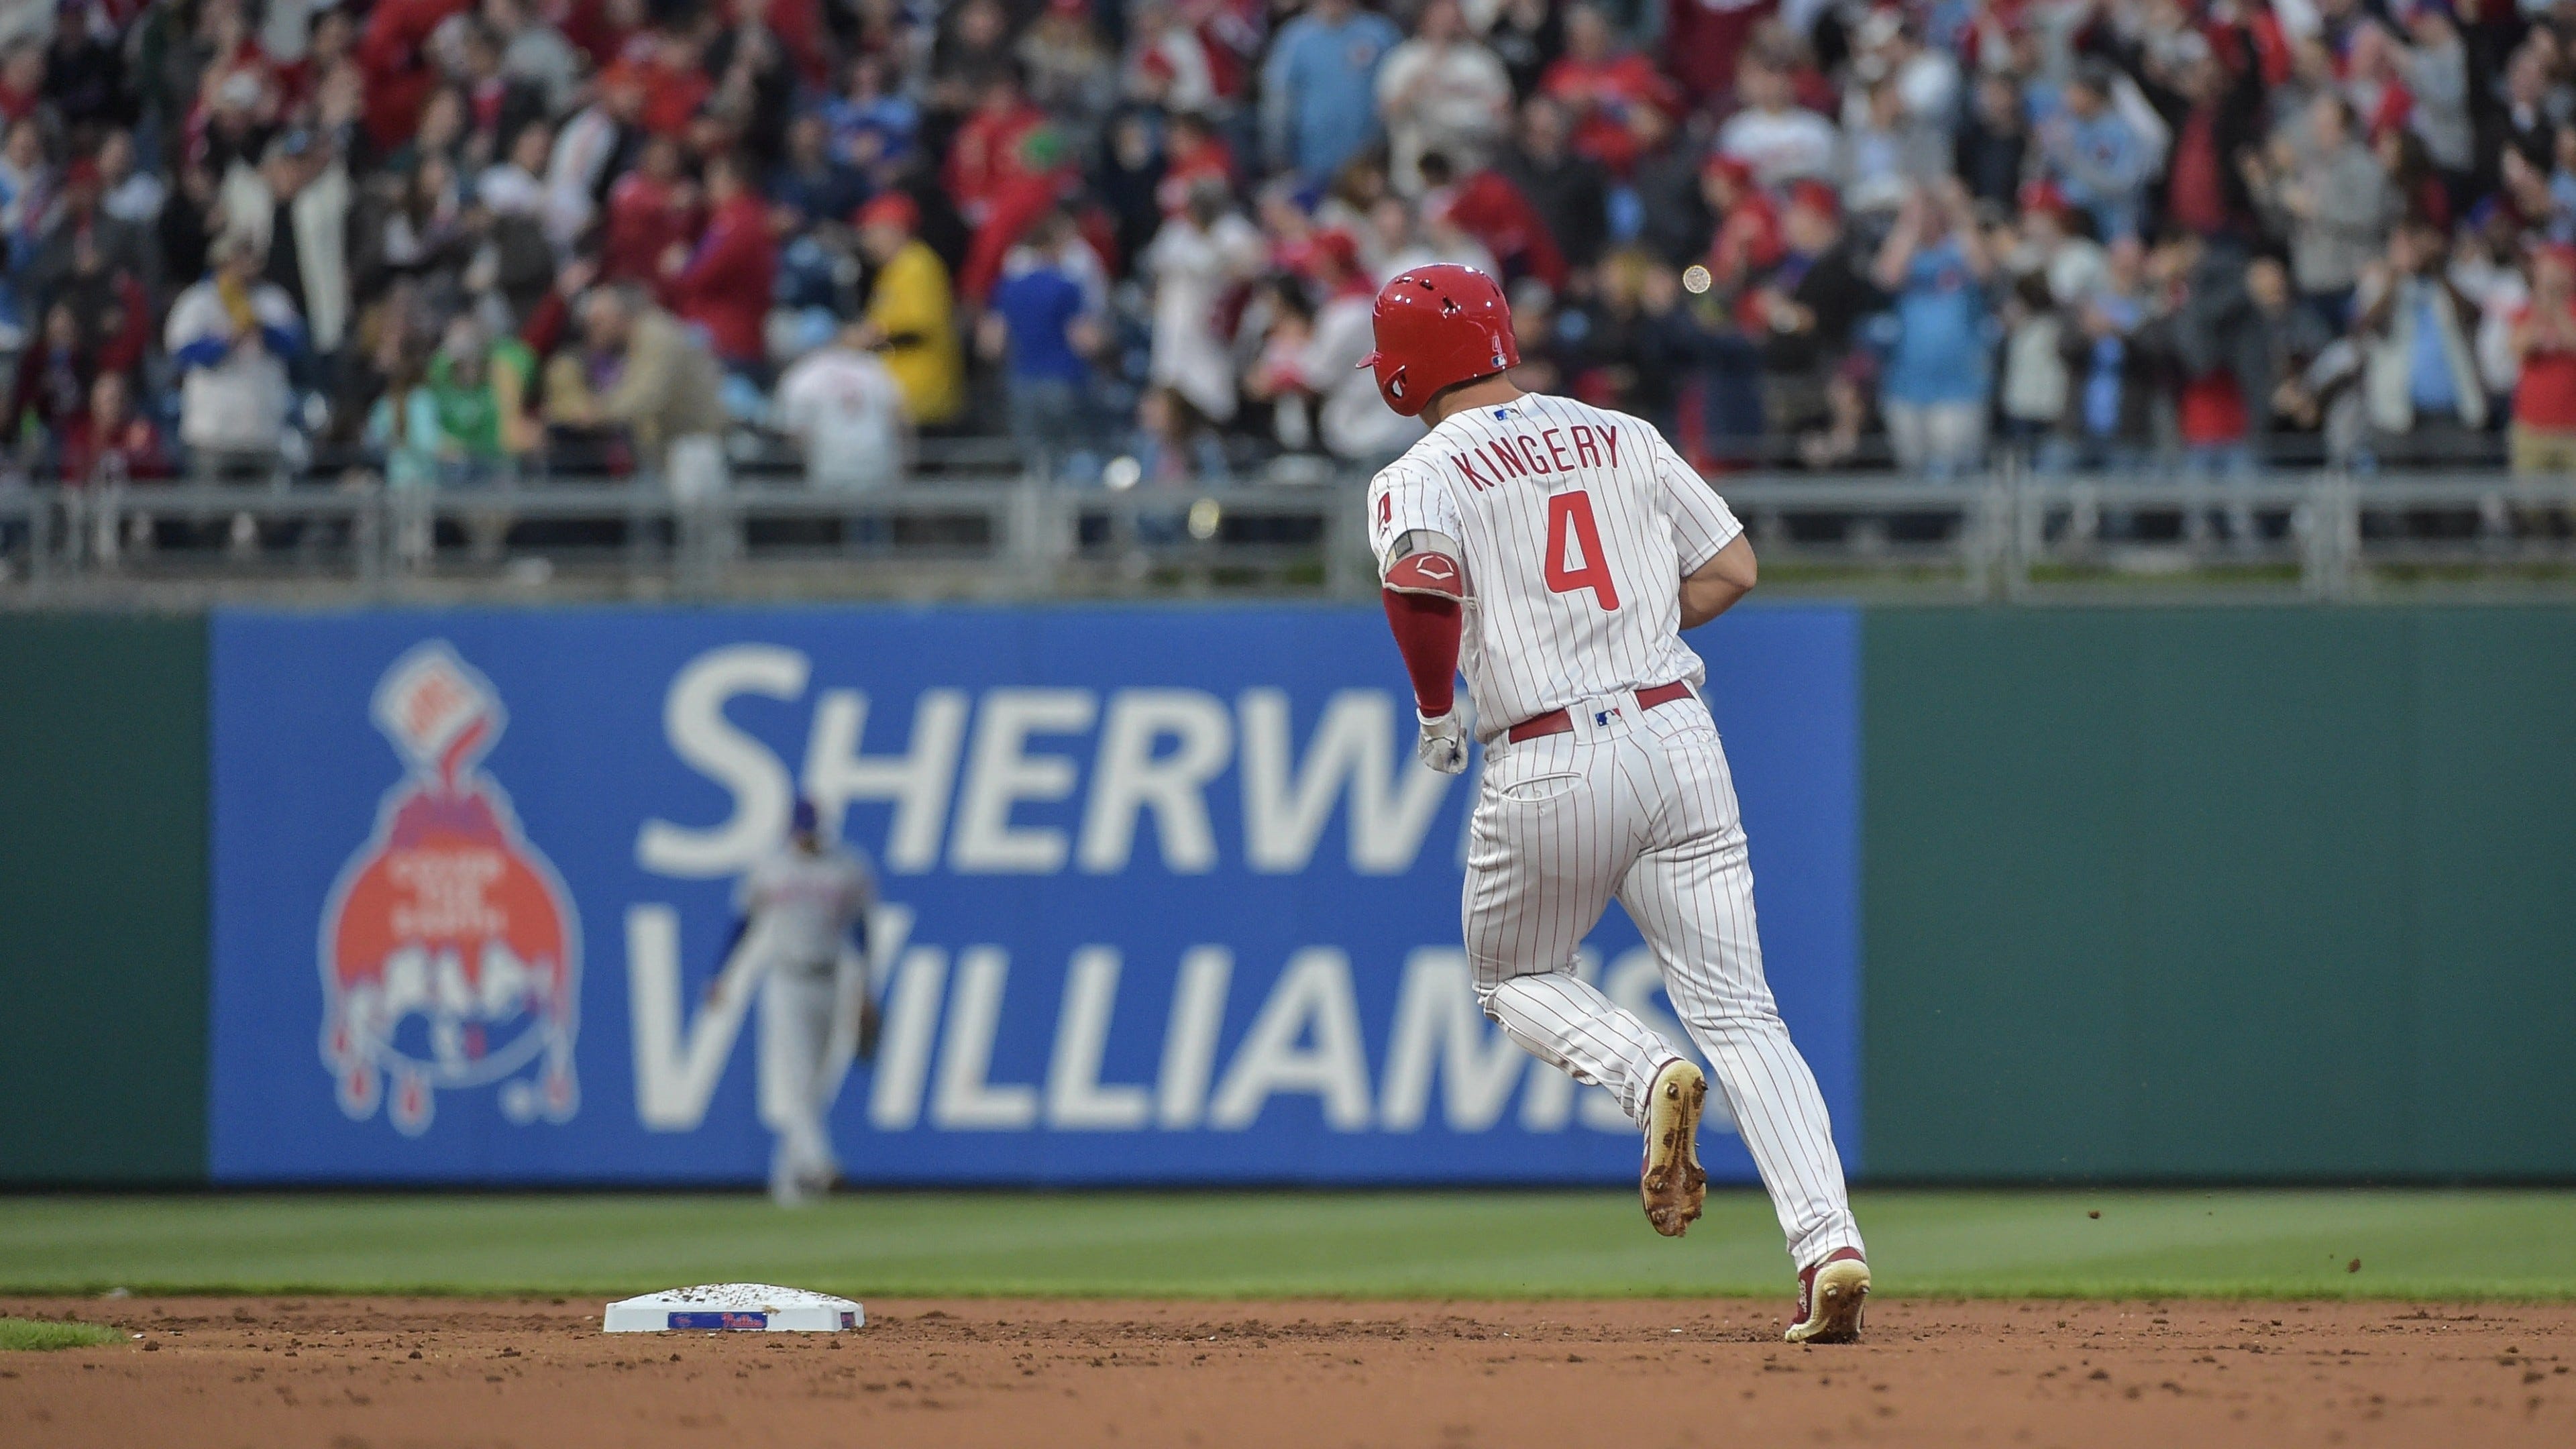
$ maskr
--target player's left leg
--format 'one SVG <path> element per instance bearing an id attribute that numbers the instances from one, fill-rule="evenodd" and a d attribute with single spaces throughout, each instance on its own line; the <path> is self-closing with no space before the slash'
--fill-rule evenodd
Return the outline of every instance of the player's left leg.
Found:
<path id="1" fill-rule="evenodd" d="M 835 997 L 831 976 L 773 968 L 763 985 L 759 1087 L 761 1117 L 776 1135 L 770 1178 L 771 1195 L 784 1206 L 828 1189 L 838 1170 L 824 1117 L 824 1084 Z"/>
<path id="2" fill-rule="evenodd" d="M 1631 1119 L 1646 1127 L 1655 1078 L 1681 1054 L 1645 1023 L 1574 972 L 1575 949 L 1597 921 L 1633 853 L 1635 830 L 1622 798 L 1615 748 L 1588 721 L 1582 730 L 1491 749 L 1472 820 L 1462 904 L 1463 932 L 1480 1007 L 1523 1049 L 1583 1082 L 1608 1088 Z"/>
<path id="3" fill-rule="evenodd" d="M 1765 979 L 1755 919 L 1748 849 L 1726 760 L 1705 710 L 1695 703 L 1666 705 L 1648 713 L 1648 729 L 1661 740 L 1646 787 L 1659 801 L 1650 844 L 1621 883 L 1619 898 L 1652 946 L 1677 1015 L 1708 1058 L 1726 1105 L 1768 1189 L 1794 1261 L 1806 1273 L 1841 1251 L 1862 1249 L 1825 1105 L 1812 1072 L 1790 1038 Z"/>

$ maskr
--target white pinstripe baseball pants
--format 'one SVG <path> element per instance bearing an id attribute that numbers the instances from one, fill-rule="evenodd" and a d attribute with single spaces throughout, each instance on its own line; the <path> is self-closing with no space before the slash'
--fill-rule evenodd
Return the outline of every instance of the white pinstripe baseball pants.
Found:
<path id="1" fill-rule="evenodd" d="M 1715 1081 L 1774 1202 L 1792 1256 L 1802 1269 L 1844 1247 L 1862 1247 L 1820 1091 L 1778 1013 L 1763 973 L 1746 839 L 1728 765 L 1710 716 L 1696 697 L 1641 711 L 1632 695 L 1618 695 L 1573 707 L 1573 731 L 1489 748 L 1472 824 L 1463 906 L 1464 933 L 1482 1009 L 1520 1046 L 1583 1082 L 1607 1087 L 1642 1129 L 1653 1074 L 1681 1053 L 1573 970 L 1574 953 L 1615 893 L 1651 946 L 1677 1014 L 1711 1064 Z"/>

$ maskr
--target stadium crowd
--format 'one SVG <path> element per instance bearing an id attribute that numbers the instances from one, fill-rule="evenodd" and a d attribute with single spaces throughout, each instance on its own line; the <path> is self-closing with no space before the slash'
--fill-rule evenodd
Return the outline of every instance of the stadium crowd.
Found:
<path id="1" fill-rule="evenodd" d="M 2481 0 L 1399 0 L 961 0 L 0 0 L 0 323 L 14 473 L 67 480 L 374 474 L 401 488 L 661 471 L 680 492 L 719 487 L 752 432 L 794 439 L 816 487 L 871 488 L 899 478 L 915 433 L 1010 432 L 1030 466 L 1073 483 L 1308 477 L 1389 457 L 1416 435 L 1357 370 L 1379 281 L 1421 261 L 1462 260 L 1506 279 L 1528 382 L 1650 416 L 1703 464 L 1831 469 L 1882 458 L 1933 476 L 1981 467 L 2002 448 L 2040 468 L 2247 470 L 2300 451 L 2358 465 L 2506 447 L 2520 472 L 2576 467 L 2576 2 Z"/>

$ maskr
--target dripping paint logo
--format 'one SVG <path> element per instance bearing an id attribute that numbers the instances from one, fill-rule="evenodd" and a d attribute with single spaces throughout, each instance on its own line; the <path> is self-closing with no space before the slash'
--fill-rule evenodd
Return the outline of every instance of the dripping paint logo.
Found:
<path id="1" fill-rule="evenodd" d="M 324 910 L 318 946 L 325 1006 L 320 1048 L 346 1115 L 364 1121 L 386 1100 L 387 1116 L 398 1131 L 415 1137 L 430 1127 L 439 1091 L 499 1084 L 498 1105 L 512 1123 L 568 1121 L 579 1107 L 573 1053 L 578 1022 L 579 926 L 569 895 L 550 862 L 525 839 L 506 793 L 476 766 L 504 728 L 506 716 L 494 687 L 441 640 L 406 652 L 379 681 L 372 716 L 406 761 L 409 773 L 382 800 L 373 837 L 345 866 Z"/>

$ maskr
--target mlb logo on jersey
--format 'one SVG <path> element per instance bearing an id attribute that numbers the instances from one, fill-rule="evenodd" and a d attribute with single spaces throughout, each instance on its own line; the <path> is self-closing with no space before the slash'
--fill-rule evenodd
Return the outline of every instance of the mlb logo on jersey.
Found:
<path id="1" fill-rule="evenodd" d="M 442 640 L 410 649 L 383 677 L 374 695 L 372 716 L 411 768 L 380 804 L 375 833 L 345 867 L 325 906 L 319 941 L 324 1010 L 320 1055 L 334 1076 L 339 1106 L 354 1121 L 373 1116 L 391 1078 L 390 1121 L 407 1136 L 429 1129 L 438 1089 L 501 1085 L 502 1112 L 513 1122 L 568 1121 L 579 1105 L 572 1056 L 578 1022 L 579 926 L 571 898 L 551 863 L 524 838 L 508 796 L 476 767 L 506 721 L 499 696 Z"/>

